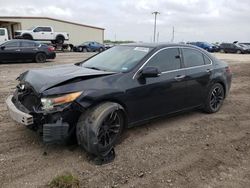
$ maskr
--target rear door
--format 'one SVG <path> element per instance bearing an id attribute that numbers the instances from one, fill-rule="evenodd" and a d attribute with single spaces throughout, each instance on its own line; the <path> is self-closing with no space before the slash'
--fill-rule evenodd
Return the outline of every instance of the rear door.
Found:
<path id="1" fill-rule="evenodd" d="M 198 49 L 188 48 L 183 47 L 182 49 L 182 53 L 184 64 L 186 70 L 187 92 L 187 106 L 192 107 L 197 106 L 203 103 L 207 93 L 207 89 L 210 82 L 212 76 L 213 70 L 212 60 L 204 53 Z"/>
<path id="2" fill-rule="evenodd" d="M 21 55 L 20 42 L 18 41 L 10 41 L 8 42 L 7 42 L 2 45 L 1 44 L 0 55 L 0 61 L 17 61 L 21 59 Z"/>

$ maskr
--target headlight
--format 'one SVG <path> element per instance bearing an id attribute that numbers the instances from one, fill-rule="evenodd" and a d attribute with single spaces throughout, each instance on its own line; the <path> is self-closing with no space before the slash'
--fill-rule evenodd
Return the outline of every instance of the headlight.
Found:
<path id="1" fill-rule="evenodd" d="M 56 106 L 67 103 L 71 102 L 78 98 L 82 93 L 83 92 L 74 92 L 76 93 L 72 93 L 57 97 L 53 97 L 43 98 L 41 100 L 42 105 L 42 109 L 46 110 L 50 110 L 54 108 Z"/>

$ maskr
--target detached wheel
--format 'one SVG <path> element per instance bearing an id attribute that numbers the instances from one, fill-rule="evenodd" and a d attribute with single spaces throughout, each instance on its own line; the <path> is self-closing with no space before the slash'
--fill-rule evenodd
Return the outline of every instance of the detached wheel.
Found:
<path id="1" fill-rule="evenodd" d="M 46 55 L 43 53 L 37 53 L 35 57 L 35 62 L 38 63 L 45 63 L 46 61 Z"/>
<path id="2" fill-rule="evenodd" d="M 224 89 L 222 85 L 218 83 L 215 83 L 210 89 L 207 98 L 205 102 L 205 109 L 204 107 L 205 112 L 210 113 L 214 113 L 218 111 L 221 107 L 223 103 L 225 97 L 225 93 Z"/>
<path id="3" fill-rule="evenodd" d="M 111 151 L 119 139 L 124 128 L 125 123 L 125 119 L 122 106 L 116 103 L 107 102 L 99 105 L 91 109 L 85 113 L 81 115 L 77 124 L 76 131 L 77 138 L 78 144 L 82 147 L 88 152 L 97 156 L 104 156 Z"/>

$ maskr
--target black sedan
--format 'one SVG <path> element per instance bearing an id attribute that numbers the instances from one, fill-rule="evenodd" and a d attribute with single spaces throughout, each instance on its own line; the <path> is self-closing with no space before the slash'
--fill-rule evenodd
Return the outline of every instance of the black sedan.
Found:
<path id="1" fill-rule="evenodd" d="M 37 42 L 28 40 L 11 40 L 0 45 L 0 62 L 17 62 L 30 61 L 34 61 L 38 63 L 42 63 L 46 62 L 46 59 L 53 59 L 57 56 L 56 55 L 54 51 L 54 47 L 51 47 L 45 44 L 41 44 Z"/>
<path id="2" fill-rule="evenodd" d="M 19 83 L 14 94 L 8 97 L 6 102 L 12 118 L 18 122 L 40 131 L 43 135 L 43 142 L 56 142 L 69 140 L 76 135 L 79 145 L 89 152 L 96 155 L 105 155 L 116 143 L 125 128 L 141 124 L 151 119 L 195 108 L 201 108 L 208 113 L 215 113 L 220 109 L 230 89 L 232 74 L 227 64 L 217 59 L 206 51 L 194 46 L 177 44 L 133 44 L 116 46 L 85 61 L 80 63 L 26 71 L 18 77 Z"/>

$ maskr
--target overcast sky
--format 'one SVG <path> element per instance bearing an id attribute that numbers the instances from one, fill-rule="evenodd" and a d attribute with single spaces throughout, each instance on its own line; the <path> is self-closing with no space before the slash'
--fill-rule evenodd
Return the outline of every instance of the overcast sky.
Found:
<path id="1" fill-rule="evenodd" d="M 154 18 L 151 13 L 158 10 L 161 14 L 157 17 L 157 32 L 159 32 L 159 42 L 166 42 L 171 40 L 172 36 L 172 27 L 175 26 L 175 42 L 185 41 L 231 42 L 236 40 L 243 41 L 250 41 L 250 0 L 242 0 L 238 1 L 234 0 L 76 0 L 72 1 L 68 0 L 44 0 L 40 1 L 34 0 L 0 0 L 0 16 L 43 16 L 55 18 L 82 23 L 105 28 L 105 39 L 129 40 L 149 42 L 153 39 L 153 30 Z"/>

